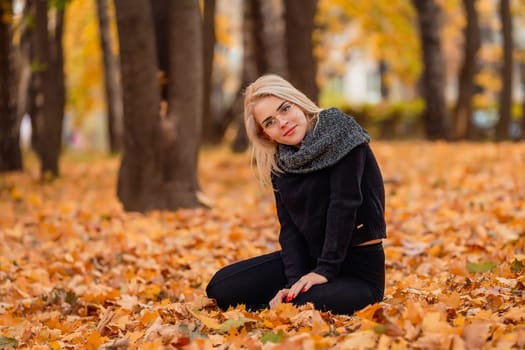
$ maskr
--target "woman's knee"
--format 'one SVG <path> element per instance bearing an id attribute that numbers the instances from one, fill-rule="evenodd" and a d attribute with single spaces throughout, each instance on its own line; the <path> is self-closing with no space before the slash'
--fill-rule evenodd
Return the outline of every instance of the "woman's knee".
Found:
<path id="1" fill-rule="evenodd" d="M 231 288 L 227 284 L 227 279 L 223 278 L 224 271 L 220 270 L 214 275 L 208 284 L 206 288 L 206 294 L 209 299 L 214 299 L 218 306 L 222 309 L 227 309 L 231 302 Z"/>
<path id="2" fill-rule="evenodd" d="M 235 290 L 240 285 L 253 285 L 258 287 L 262 284 L 268 283 L 269 278 L 281 280 L 285 280 L 282 264 L 279 252 L 272 253 L 241 261 L 225 266 L 216 272 L 208 284 L 207 290 L 214 291 L 226 288 Z"/>
<path id="3" fill-rule="evenodd" d="M 215 274 L 211 279 L 208 284 L 206 288 L 206 293 L 209 298 L 217 299 L 218 300 L 222 299 L 224 292 L 228 289 L 226 285 L 227 283 L 227 278 L 225 268 L 223 268 L 215 273 Z"/>

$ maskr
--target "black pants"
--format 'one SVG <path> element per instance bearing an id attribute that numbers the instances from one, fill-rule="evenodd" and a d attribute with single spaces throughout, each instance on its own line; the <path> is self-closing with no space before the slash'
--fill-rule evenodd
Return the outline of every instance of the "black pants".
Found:
<path id="1" fill-rule="evenodd" d="M 311 302 L 318 310 L 331 311 L 336 314 L 350 314 L 370 304 L 381 301 L 384 295 L 385 275 L 385 257 L 381 242 L 373 245 L 354 247 L 350 250 L 348 256 L 343 265 L 340 275 L 328 283 L 314 286 L 304 293 L 300 293 L 291 303 L 299 305 Z M 248 310 L 256 310 L 268 307 L 269 302 L 287 283 L 280 251 L 275 252 L 235 263 L 223 268 L 216 273 L 209 283 L 206 290 L 208 297 L 216 299 L 219 307 L 223 309 L 240 304 L 245 304 Z"/>

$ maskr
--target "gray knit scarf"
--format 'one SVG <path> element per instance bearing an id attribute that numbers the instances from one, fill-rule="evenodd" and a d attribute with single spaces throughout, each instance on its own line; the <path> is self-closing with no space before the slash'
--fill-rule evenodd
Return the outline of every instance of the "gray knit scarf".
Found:
<path id="1" fill-rule="evenodd" d="M 279 144 L 276 151 L 276 158 L 277 164 L 281 170 L 290 173 L 301 174 L 313 172 L 334 165 L 354 148 L 359 145 L 370 141 L 370 136 L 353 118 L 345 114 L 336 108 L 330 108 L 320 112 L 318 122 L 308 131 L 299 148 L 292 146 Z"/>

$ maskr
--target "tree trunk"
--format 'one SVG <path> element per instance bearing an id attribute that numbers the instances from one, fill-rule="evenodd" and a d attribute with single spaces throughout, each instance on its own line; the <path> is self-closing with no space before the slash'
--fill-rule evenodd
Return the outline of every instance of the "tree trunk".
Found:
<path id="1" fill-rule="evenodd" d="M 285 8 L 284 14 L 286 26 L 285 34 L 286 40 L 286 54 L 291 83 L 313 101 L 317 103 L 318 97 L 318 88 L 316 82 L 316 62 L 313 53 L 313 41 L 314 17 L 316 12 L 317 0 L 284 0 Z"/>
<path id="2" fill-rule="evenodd" d="M 214 122 L 214 116 L 212 115 L 211 102 L 211 93 L 213 70 L 214 50 L 216 41 L 215 24 L 215 10 L 216 0 L 205 0 L 204 5 L 203 28 L 203 60 L 204 64 L 203 91 L 203 102 L 202 125 L 202 142 L 209 144 L 216 144 L 220 142 L 222 138 L 222 133 L 217 133 L 217 128 Z"/>
<path id="3" fill-rule="evenodd" d="M 478 70 L 476 57 L 480 47 L 480 30 L 477 12 L 475 6 L 476 0 L 464 0 L 463 3 L 466 15 L 467 22 L 464 31 L 464 54 L 463 63 L 460 71 L 459 80 L 459 88 L 458 99 L 454 111 L 454 125 L 452 139 L 464 139 L 473 134 L 475 126 L 472 121 L 472 99 L 475 87 L 474 82 L 474 77 Z"/>
<path id="4" fill-rule="evenodd" d="M 138 0 L 115 0 L 115 4 L 120 52 L 120 60 L 123 96 L 124 132 L 123 155 L 119 171 L 117 194 L 122 203 L 125 210 L 145 211 L 159 208 L 159 199 L 163 192 L 160 162 L 161 155 L 157 146 L 160 135 L 159 120 L 160 91 L 157 78 L 157 66 L 156 51 L 151 11 L 149 2 Z"/>
<path id="5" fill-rule="evenodd" d="M 422 74 L 423 92 L 425 102 L 425 109 L 423 113 L 424 123 L 427 137 L 432 140 L 447 138 L 446 106 L 444 94 L 445 79 L 443 54 L 442 53 L 439 29 L 440 8 L 434 0 L 412 0 L 418 14 L 421 43 L 423 54 L 424 69 Z"/>
<path id="6" fill-rule="evenodd" d="M 108 10 L 108 0 L 96 0 L 99 26 L 100 41 L 103 55 L 105 92 L 106 101 L 108 134 L 110 150 L 113 154 L 122 151 L 123 126 L 122 93 L 120 83 L 120 70 L 117 59 L 114 54 L 112 48 Z"/>
<path id="7" fill-rule="evenodd" d="M 59 176 L 59 159 L 61 148 L 62 128 L 64 112 L 65 98 L 62 39 L 63 29 L 64 9 L 56 8 L 55 25 L 51 33 L 48 28 L 48 11 L 47 0 L 34 0 L 35 10 L 34 15 L 35 23 L 31 41 L 33 54 L 32 63 L 33 67 L 34 109 L 31 116 L 36 144 L 36 150 L 41 162 L 41 175 L 45 178 Z"/>
<path id="8" fill-rule="evenodd" d="M 122 76 L 124 115 L 124 149 L 119 176 L 117 192 L 125 210 L 145 211 L 160 209 L 174 210 L 178 208 L 199 205 L 195 194 L 198 189 L 197 178 L 197 157 L 201 128 L 203 67 L 202 44 L 202 25 L 197 1 L 188 0 L 169 2 L 168 11 L 168 43 L 161 43 L 169 48 L 170 56 L 168 68 L 168 110 L 166 115 L 160 115 L 159 110 L 161 96 L 157 78 L 157 52 L 150 3 L 139 0 L 115 0 L 117 18 Z"/>
<path id="9" fill-rule="evenodd" d="M 203 96 L 203 48 L 202 21 L 199 9 L 199 3 L 194 0 L 177 0 L 169 3 L 169 41 L 168 46 L 170 51 L 169 76 L 168 115 L 163 124 L 164 130 L 170 132 L 163 140 L 162 148 L 166 150 L 167 155 L 164 159 L 164 169 L 165 191 L 168 193 L 166 207 L 172 209 L 183 207 L 194 207 L 199 205 L 196 194 L 199 188 L 197 178 L 198 151 L 200 143 L 202 123 L 201 124 Z"/>
<path id="10" fill-rule="evenodd" d="M 13 52 L 10 24 L 3 19 L 9 16 L 7 12 L 12 12 L 10 1 L 4 5 L 0 5 L 0 172 L 13 171 L 22 169 L 22 161 L 19 138 L 19 121 L 17 117 L 15 104 L 16 98 L 16 92 L 15 69 L 12 57 Z"/>
<path id="11" fill-rule="evenodd" d="M 500 0 L 499 12 L 502 25 L 503 47 L 503 64 L 501 70 L 502 88 L 499 99 L 499 119 L 496 128 L 496 140 L 501 141 L 509 138 L 509 127 L 511 119 L 512 95 L 512 77 L 513 61 L 512 52 L 513 48 L 512 29 L 512 17 L 511 17 L 509 0 Z"/>

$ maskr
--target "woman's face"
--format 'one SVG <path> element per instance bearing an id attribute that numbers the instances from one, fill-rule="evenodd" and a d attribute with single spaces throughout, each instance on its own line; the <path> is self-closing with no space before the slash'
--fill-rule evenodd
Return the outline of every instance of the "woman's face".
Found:
<path id="1" fill-rule="evenodd" d="M 259 99 L 254 103 L 253 112 L 256 121 L 268 138 L 278 143 L 288 145 L 299 147 L 306 134 L 309 127 L 308 121 L 304 112 L 300 107 L 280 98 L 273 96 L 267 96 Z"/>

